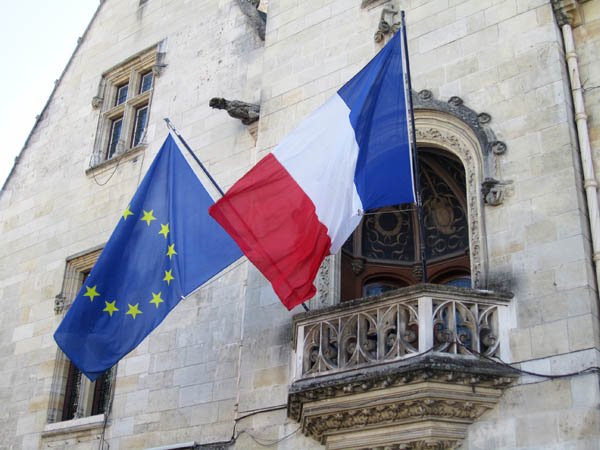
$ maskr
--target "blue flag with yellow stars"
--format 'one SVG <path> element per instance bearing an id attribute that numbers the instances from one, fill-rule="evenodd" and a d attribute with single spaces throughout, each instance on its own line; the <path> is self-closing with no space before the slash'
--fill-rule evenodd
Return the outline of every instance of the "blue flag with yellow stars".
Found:
<path id="1" fill-rule="evenodd" d="M 169 135 L 156 157 L 102 252 L 93 269 L 54 335 L 57 344 L 81 371 L 93 381 L 138 345 L 167 315 L 183 298 L 240 257 L 242 253 L 236 244 L 208 213 L 208 209 L 214 202 L 182 154 L 172 135 Z"/>

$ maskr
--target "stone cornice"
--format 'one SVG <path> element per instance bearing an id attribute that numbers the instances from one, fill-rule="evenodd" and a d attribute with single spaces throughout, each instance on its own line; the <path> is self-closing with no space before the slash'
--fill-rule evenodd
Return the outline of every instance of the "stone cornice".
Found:
<path id="1" fill-rule="evenodd" d="M 502 389 L 511 384 L 518 375 L 513 369 L 473 358 L 455 357 L 438 354 L 427 354 L 389 365 L 364 369 L 359 372 L 345 373 L 297 381 L 291 386 L 288 399 L 288 416 L 300 423 L 304 434 L 333 449 L 358 448 L 445 449 L 456 448 L 465 437 L 467 427 L 495 405 L 502 393 Z"/>

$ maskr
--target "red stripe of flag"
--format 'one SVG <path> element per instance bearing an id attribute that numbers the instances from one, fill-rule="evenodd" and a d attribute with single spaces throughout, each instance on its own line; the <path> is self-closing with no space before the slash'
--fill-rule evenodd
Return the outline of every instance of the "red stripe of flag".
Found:
<path id="1" fill-rule="evenodd" d="M 231 236 L 249 259 L 271 283 L 276 293 L 289 310 L 315 295 L 316 290 L 312 283 L 322 261 L 329 253 L 331 241 L 327 233 L 327 228 L 319 221 L 312 201 L 273 155 L 269 154 L 243 177 L 233 185 L 226 195 L 210 208 L 209 212 Z"/>

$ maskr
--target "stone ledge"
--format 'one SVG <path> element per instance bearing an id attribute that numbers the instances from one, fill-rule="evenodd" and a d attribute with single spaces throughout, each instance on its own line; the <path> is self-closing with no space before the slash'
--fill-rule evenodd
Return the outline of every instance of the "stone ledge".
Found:
<path id="1" fill-rule="evenodd" d="M 105 415 L 102 414 L 97 415 L 48 424 L 46 424 L 42 433 L 43 437 L 56 435 L 59 434 L 73 433 L 91 430 L 103 427 L 105 422 Z"/>
<path id="2" fill-rule="evenodd" d="M 134 159 L 138 156 L 139 152 L 140 153 L 147 148 L 147 144 L 140 144 L 118 155 L 116 155 L 109 159 L 103 161 L 86 169 L 85 173 L 89 176 L 97 175 L 105 172 L 113 168 L 118 164 Z"/>

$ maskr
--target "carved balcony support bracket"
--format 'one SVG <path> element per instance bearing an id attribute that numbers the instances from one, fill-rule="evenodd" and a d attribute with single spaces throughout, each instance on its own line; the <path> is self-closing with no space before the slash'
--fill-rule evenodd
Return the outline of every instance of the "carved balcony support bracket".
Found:
<path id="1" fill-rule="evenodd" d="M 438 445 L 430 448 L 448 449 L 454 448 L 465 438 L 467 427 L 498 402 L 504 388 L 510 385 L 516 377 L 514 371 L 474 359 L 460 359 L 435 353 L 416 357 L 399 363 L 382 367 L 364 369 L 359 374 L 338 376 L 325 379 L 312 379 L 296 382 L 291 387 L 288 400 L 288 415 L 301 424 L 302 432 L 332 449 L 353 448 L 367 448 L 403 444 L 400 448 L 417 448 L 425 442 Z"/>
<path id="2" fill-rule="evenodd" d="M 294 319 L 293 340 L 295 358 L 293 380 L 288 397 L 288 416 L 301 424 L 302 432 L 332 449 L 387 448 L 410 449 L 431 448 L 438 449 L 455 448 L 466 436 L 467 427 L 495 405 L 505 387 L 511 384 L 518 375 L 515 370 L 492 362 L 495 357 L 507 359 L 507 310 L 511 295 L 451 287 L 423 284 L 296 315 Z M 491 360 L 477 358 L 477 354 L 486 354 Z"/>

